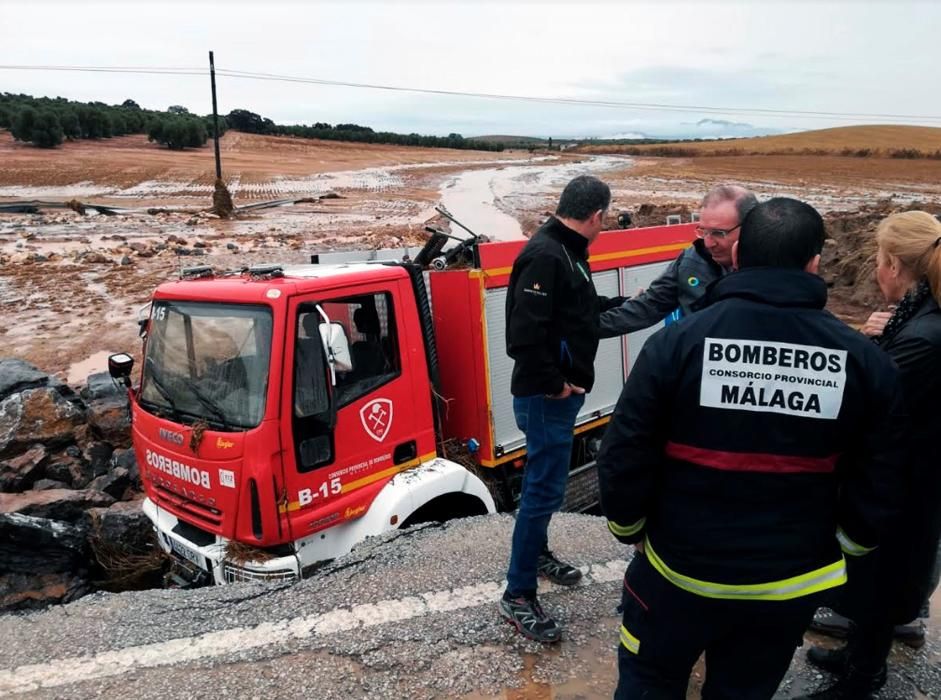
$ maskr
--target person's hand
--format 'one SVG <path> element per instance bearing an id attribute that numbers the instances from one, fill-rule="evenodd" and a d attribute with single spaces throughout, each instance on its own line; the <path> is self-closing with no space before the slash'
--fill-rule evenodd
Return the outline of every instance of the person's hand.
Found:
<path id="1" fill-rule="evenodd" d="M 574 394 L 585 394 L 585 389 L 567 382 L 564 382 L 562 390 L 556 394 L 547 394 L 546 398 L 557 400 L 565 399 Z"/>
<path id="2" fill-rule="evenodd" d="M 861 332 L 868 337 L 872 337 L 881 336 L 889 319 L 893 316 L 892 312 L 873 312 L 861 329 Z"/>

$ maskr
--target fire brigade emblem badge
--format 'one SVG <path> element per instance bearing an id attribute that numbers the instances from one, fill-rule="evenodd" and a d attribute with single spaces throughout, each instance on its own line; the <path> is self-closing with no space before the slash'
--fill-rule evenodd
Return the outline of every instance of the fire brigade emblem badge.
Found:
<path id="1" fill-rule="evenodd" d="M 378 442 L 382 442 L 390 430 L 393 417 L 393 405 L 391 399 L 379 398 L 368 403 L 360 409 L 360 415 L 363 426 L 367 434 Z"/>

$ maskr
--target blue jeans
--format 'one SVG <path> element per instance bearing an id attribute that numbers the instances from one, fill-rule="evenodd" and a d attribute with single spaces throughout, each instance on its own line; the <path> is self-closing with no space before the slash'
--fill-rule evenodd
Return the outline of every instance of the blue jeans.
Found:
<path id="1" fill-rule="evenodd" d="M 549 399 L 542 396 L 514 397 L 513 404 L 516 423 L 526 436 L 527 458 L 524 474 L 519 510 L 516 517 L 509 568 L 507 593 L 513 597 L 535 595 L 537 587 L 537 568 L 539 555 L 547 547 L 547 531 L 552 514 L 560 508 L 563 502 L 570 464 L 575 420 L 586 398 L 581 393 L 564 399 Z"/>

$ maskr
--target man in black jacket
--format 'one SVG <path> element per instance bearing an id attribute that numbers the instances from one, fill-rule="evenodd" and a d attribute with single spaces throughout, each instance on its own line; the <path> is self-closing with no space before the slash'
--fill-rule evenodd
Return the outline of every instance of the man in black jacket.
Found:
<path id="1" fill-rule="evenodd" d="M 710 287 L 705 308 L 679 324 L 668 326 L 647 341 L 621 395 L 598 459 L 602 507 L 612 534 L 638 548 L 625 576 L 617 698 L 685 698 L 690 669 L 703 651 L 708 669 L 702 698 L 771 699 L 824 592 L 846 582 L 845 556 L 863 556 L 877 546 L 897 504 L 904 449 L 901 436 L 902 408 L 896 369 L 880 349 L 825 311 L 826 285 L 816 274 L 824 237 L 823 219 L 810 205 L 778 197 L 755 207 L 745 220 L 734 254 L 739 268 Z"/>
<path id="2" fill-rule="evenodd" d="M 514 262 L 507 293 L 506 318 L 507 353 L 515 362 L 511 382 L 516 423 L 526 436 L 527 457 L 520 503 L 514 530 L 506 591 L 500 603 L 500 613 L 526 637 L 543 642 L 557 642 L 561 636 L 560 626 L 544 612 L 536 597 L 538 574 L 564 586 L 579 582 L 581 571 L 556 559 L 547 548 L 547 530 L 551 515 L 561 507 L 568 475 L 575 422 L 586 393 L 591 390 L 594 379 L 594 361 L 598 345 L 597 324 L 603 303 L 619 303 L 620 299 L 603 300 L 596 295 L 588 260 L 588 248 L 602 230 L 605 213 L 611 200 L 608 185 L 589 175 L 574 178 L 563 191 L 555 215 L 536 232 Z"/>

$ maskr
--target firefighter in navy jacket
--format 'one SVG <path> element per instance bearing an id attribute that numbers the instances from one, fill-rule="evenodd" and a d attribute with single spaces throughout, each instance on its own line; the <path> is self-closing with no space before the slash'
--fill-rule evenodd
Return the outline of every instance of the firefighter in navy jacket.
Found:
<path id="1" fill-rule="evenodd" d="M 745 220 L 735 252 L 739 269 L 711 286 L 703 310 L 649 338 L 623 390 L 598 458 L 602 507 L 613 535 L 639 548 L 625 576 L 624 618 L 621 630 L 619 698 L 684 696 L 691 667 L 704 650 L 708 673 L 702 697 L 772 698 L 822 594 L 846 582 L 845 556 L 862 556 L 875 548 L 896 507 L 904 458 L 901 436 L 902 410 L 895 367 L 872 343 L 825 311 L 826 285 L 815 273 L 824 236 L 822 219 L 813 207 L 782 197 L 758 205 Z"/>

